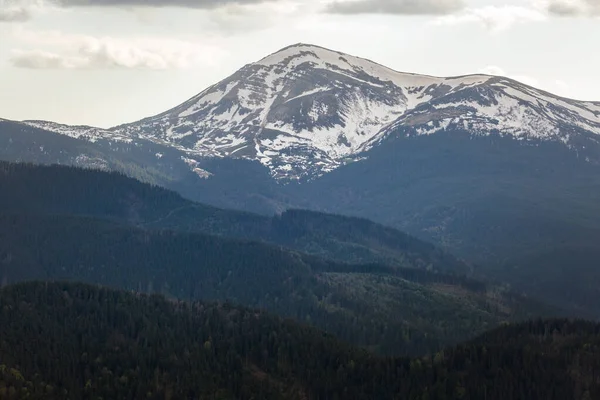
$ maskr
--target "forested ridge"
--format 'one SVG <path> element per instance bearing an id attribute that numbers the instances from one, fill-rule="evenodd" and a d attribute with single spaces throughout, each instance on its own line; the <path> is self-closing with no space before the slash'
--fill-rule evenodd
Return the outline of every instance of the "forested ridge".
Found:
<path id="1" fill-rule="evenodd" d="M 421 358 L 382 358 L 345 344 L 315 329 L 260 312 L 228 304 L 170 301 L 161 296 L 131 293 L 75 283 L 34 282 L 8 286 L 0 290 L 0 399 L 368 399 L 440 400 L 444 399 L 535 400 L 590 400 L 600 397 L 600 325 L 590 322 L 566 320 L 537 320 L 499 328 L 470 342 Z"/>
<path id="2" fill-rule="evenodd" d="M 539 315 L 553 315 L 553 310 L 517 294 L 489 287 L 482 283 L 458 276 L 411 268 L 390 267 L 380 264 L 346 264 L 318 258 L 264 243 L 182 232 L 145 230 L 99 219 L 75 216 L 0 214 L 0 282 L 4 284 L 37 279 L 77 281 L 148 293 L 159 293 L 182 300 L 228 300 L 237 304 L 260 308 L 315 325 L 348 341 L 383 354 L 423 354 L 466 339 L 509 320 L 520 320 Z"/>

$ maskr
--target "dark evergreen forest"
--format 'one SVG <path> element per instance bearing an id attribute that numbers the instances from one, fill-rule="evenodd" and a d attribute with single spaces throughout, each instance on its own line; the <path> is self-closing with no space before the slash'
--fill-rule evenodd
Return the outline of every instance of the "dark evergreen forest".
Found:
<path id="1" fill-rule="evenodd" d="M 598 399 L 600 395 L 600 325 L 589 322 L 564 320 L 538 320 L 499 328 L 465 344 L 419 358 L 382 358 L 339 342 L 333 337 L 297 323 L 229 304 L 170 301 L 159 295 L 143 295 L 78 284 L 41 282 L 15 285 L 0 290 L 0 399 L 366 399 L 397 399 L 580 400 Z"/>

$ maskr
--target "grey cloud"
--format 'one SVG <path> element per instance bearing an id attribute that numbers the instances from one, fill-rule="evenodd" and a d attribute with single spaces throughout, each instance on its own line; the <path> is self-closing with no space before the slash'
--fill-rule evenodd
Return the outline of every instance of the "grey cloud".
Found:
<path id="1" fill-rule="evenodd" d="M 25 8 L 21 7 L 10 7 L 6 8 L 0 8 L 0 23 L 13 22 L 23 22 L 29 20 L 31 17 L 30 11 Z"/>
<path id="2" fill-rule="evenodd" d="M 558 16 L 600 16 L 600 0 L 551 0 L 547 6 L 547 11 L 551 14 Z"/>
<path id="3" fill-rule="evenodd" d="M 336 14 L 393 14 L 416 15 L 446 15 L 461 10 L 466 6 L 464 0 L 354 0 L 352 1 L 337 1 L 328 5 L 325 12 Z"/>
<path id="4" fill-rule="evenodd" d="M 57 0 L 56 2 L 59 6 L 66 7 L 131 7 L 135 6 L 140 7 L 175 7 L 199 9 L 213 9 L 229 5 L 249 5 L 267 2 L 270 0 Z"/>
<path id="5" fill-rule="evenodd" d="M 59 69 L 82 70 L 105 69 L 135 69 L 160 70 L 185 68 L 191 64 L 193 55 L 189 53 L 176 53 L 163 49 L 143 49 L 126 46 L 119 47 L 105 43 L 97 43 L 82 47 L 75 53 L 65 54 L 49 52 L 38 50 L 16 51 L 10 59 L 10 63 L 15 67 L 29 69 Z"/>

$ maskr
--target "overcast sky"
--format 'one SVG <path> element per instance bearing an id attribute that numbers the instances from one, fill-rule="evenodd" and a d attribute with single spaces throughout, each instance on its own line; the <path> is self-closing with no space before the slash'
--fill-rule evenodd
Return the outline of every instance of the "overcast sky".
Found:
<path id="1" fill-rule="evenodd" d="M 564 96 L 578 99 L 600 101 L 600 0 L 203 0 L 0 0 L 0 119 L 43 119 L 72 124 L 84 124 L 105 127 L 132 121 L 161 112 L 182 102 L 243 66 L 288 45 L 299 42 L 315 44 L 372 60 L 401 71 L 447 76 L 481 72 L 504 75 Z"/>

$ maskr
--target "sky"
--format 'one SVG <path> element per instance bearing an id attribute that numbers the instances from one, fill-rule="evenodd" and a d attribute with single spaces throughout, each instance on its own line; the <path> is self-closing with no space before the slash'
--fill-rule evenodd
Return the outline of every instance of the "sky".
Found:
<path id="1" fill-rule="evenodd" d="M 0 118 L 19 120 L 34 119 L 102 127 L 106 128 L 157 114 L 179 104 L 242 67 L 291 44 L 310 43 L 372 60 L 396 70 L 439 76 L 451 76 L 479 73 L 507 76 L 559 95 L 580 100 L 600 101 L 600 0 L 55 0 L 0 0 Z"/>

